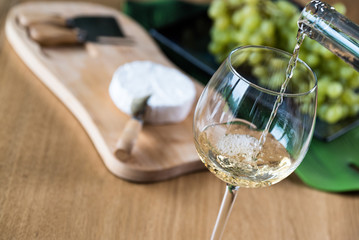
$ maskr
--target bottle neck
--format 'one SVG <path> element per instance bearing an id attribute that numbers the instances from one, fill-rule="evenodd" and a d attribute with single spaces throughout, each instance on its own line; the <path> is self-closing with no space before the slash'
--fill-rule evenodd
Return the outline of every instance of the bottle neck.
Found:
<path id="1" fill-rule="evenodd" d="M 351 65 L 359 72 L 359 27 L 344 16 L 337 12 L 334 8 L 327 4 L 320 1 L 312 1 L 302 11 L 298 24 L 300 31 L 312 39 L 318 42 Z"/>

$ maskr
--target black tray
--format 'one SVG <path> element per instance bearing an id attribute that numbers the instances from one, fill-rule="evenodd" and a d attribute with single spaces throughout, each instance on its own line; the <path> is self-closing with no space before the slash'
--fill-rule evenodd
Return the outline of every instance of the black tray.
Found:
<path id="1" fill-rule="evenodd" d="M 208 45 L 210 41 L 210 37 L 209 35 L 212 22 L 207 15 L 207 11 L 203 11 L 196 15 L 191 17 L 157 29 L 150 29 L 149 32 L 151 35 L 157 42 L 163 51 L 169 58 L 173 62 L 179 67 L 186 72 L 204 84 L 206 84 L 219 66 L 214 57 L 208 51 Z M 359 117 L 345 119 L 335 124 L 329 124 L 318 119 L 316 125 L 314 135 L 315 138 L 325 141 L 331 141 L 335 139 L 356 127 L 359 126 Z"/>

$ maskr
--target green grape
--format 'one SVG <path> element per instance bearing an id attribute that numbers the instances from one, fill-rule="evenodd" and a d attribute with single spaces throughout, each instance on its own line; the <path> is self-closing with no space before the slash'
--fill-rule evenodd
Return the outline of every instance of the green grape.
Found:
<path id="1" fill-rule="evenodd" d="M 276 30 L 275 26 L 273 22 L 269 20 L 263 20 L 261 23 L 259 31 L 260 31 L 263 36 L 264 37 L 268 39 L 275 39 L 275 30 Z"/>
<path id="2" fill-rule="evenodd" d="M 281 11 L 286 16 L 290 17 L 297 13 L 297 8 L 291 3 L 287 1 L 280 1 L 276 2 L 276 4 Z"/>
<path id="3" fill-rule="evenodd" d="M 278 72 L 280 73 L 277 73 L 273 74 L 267 84 L 268 84 L 268 87 L 273 89 L 274 90 L 278 90 L 283 83 L 283 79 L 285 79 L 285 75 L 286 74 Z"/>
<path id="4" fill-rule="evenodd" d="M 246 18 L 245 14 L 242 13 L 244 12 L 240 10 L 242 9 L 237 9 L 239 10 L 236 10 L 233 14 L 231 18 L 232 21 L 235 26 L 241 26 L 243 22 Z"/>
<path id="5" fill-rule="evenodd" d="M 231 21 L 229 17 L 225 16 L 220 16 L 222 17 L 218 17 L 215 21 L 214 24 L 215 28 L 219 29 L 220 30 L 224 30 L 230 26 Z"/>
<path id="6" fill-rule="evenodd" d="M 340 68 L 339 71 L 341 77 L 347 79 L 351 77 L 352 77 L 355 72 L 356 71 L 352 68 L 348 66 L 344 66 Z"/>
<path id="7" fill-rule="evenodd" d="M 261 55 L 255 52 L 254 52 L 250 54 L 249 57 L 249 63 L 253 66 L 260 65 L 260 64 L 262 60 L 262 59 Z"/>
<path id="8" fill-rule="evenodd" d="M 269 63 L 272 68 L 275 69 L 285 69 L 285 67 L 283 61 L 279 59 L 278 59 L 275 58 L 271 59 L 270 63 Z"/>
<path id="9" fill-rule="evenodd" d="M 327 94 L 329 98 L 334 99 L 339 98 L 343 91 L 343 86 L 338 82 L 332 82 L 332 84 L 331 82 L 327 88 Z"/>
<path id="10" fill-rule="evenodd" d="M 356 105 L 354 104 L 359 103 L 359 97 L 354 91 L 350 89 L 346 89 L 342 95 L 341 100 L 342 98 L 343 103 L 344 103 L 350 106 L 352 105 Z"/>
<path id="11" fill-rule="evenodd" d="M 243 43 L 241 44 L 246 45 L 247 39 L 247 33 L 243 31 L 237 31 L 233 33 L 232 36 L 233 41 L 236 42 Z"/>
<path id="12" fill-rule="evenodd" d="M 320 57 L 316 55 L 312 54 L 310 54 L 305 58 L 305 62 L 312 68 L 317 67 L 320 63 Z"/>
<path id="13" fill-rule="evenodd" d="M 337 11 L 342 14 L 345 15 L 346 11 L 346 8 L 344 4 L 340 3 L 334 3 L 333 6 L 336 10 Z"/>
<path id="14" fill-rule="evenodd" d="M 297 21 L 300 13 L 297 7 L 289 1 L 277 0 L 279 1 L 261 0 L 214 0 L 211 4 L 209 11 L 209 15 L 214 21 L 211 32 L 211 42 L 209 46 L 210 53 L 213 53 L 218 61 L 222 61 L 234 47 L 246 45 L 266 45 L 282 49 L 288 52 L 292 52 L 296 43 L 297 25 Z M 354 91 L 359 88 L 359 73 L 350 67 L 343 61 L 317 42 L 310 39 L 306 38 L 301 47 L 300 56 L 310 67 L 312 67 L 318 78 L 318 117 L 327 122 L 333 123 L 342 119 L 348 116 L 352 116 L 359 113 L 359 94 Z M 261 68 L 257 65 L 253 65 L 253 75 L 260 79 L 265 79 L 268 75 L 266 68 Z M 301 84 L 299 75 L 292 78 L 293 86 L 303 91 L 307 91 L 309 87 Z M 345 13 L 345 6 L 342 4 L 333 4 L 339 12 Z M 279 83 L 284 81 L 284 77 L 274 76 L 275 84 Z M 258 64 L 261 61 L 252 56 L 250 61 L 254 64 Z M 274 60 L 269 63 L 276 65 Z"/>
<path id="15" fill-rule="evenodd" d="M 355 72 L 355 74 L 354 74 L 355 76 L 351 76 L 353 77 L 349 78 L 348 82 L 348 86 L 351 88 L 358 88 L 359 86 L 359 73 Z"/>
<path id="16" fill-rule="evenodd" d="M 225 1 L 218 0 L 214 0 L 210 6 L 208 11 L 208 15 L 212 18 L 214 18 L 219 17 L 223 15 L 227 15 L 227 7 L 225 3 Z"/>
<path id="17" fill-rule="evenodd" d="M 306 103 L 302 103 L 300 106 L 301 111 L 304 112 L 311 112 L 309 110 L 310 104 Z"/>
<path id="18" fill-rule="evenodd" d="M 249 52 L 245 52 L 237 56 L 235 57 L 237 58 L 232 59 L 233 65 L 237 66 L 241 66 L 243 63 L 247 61 L 250 56 L 250 53 Z"/>
<path id="19" fill-rule="evenodd" d="M 258 11 L 256 7 L 252 5 L 248 5 L 248 4 L 242 7 L 244 8 L 241 9 L 243 16 L 244 14 L 245 19 L 246 19 L 250 18 L 258 13 Z"/>
<path id="20" fill-rule="evenodd" d="M 319 117 L 320 118 L 324 120 L 325 120 L 326 116 L 326 113 L 329 107 L 330 106 L 326 103 L 324 103 L 318 107 L 318 109 L 317 113 Z"/>
<path id="21" fill-rule="evenodd" d="M 258 78 L 265 78 L 268 74 L 267 68 L 265 66 L 257 65 L 252 69 L 252 74 Z"/>
<path id="22" fill-rule="evenodd" d="M 254 32 L 256 31 L 259 26 L 260 28 L 261 22 L 261 18 L 258 14 L 254 14 L 250 17 L 247 17 L 244 21 L 244 26 L 252 32 Z"/>
<path id="23" fill-rule="evenodd" d="M 265 41 L 263 36 L 262 36 L 260 32 L 256 32 L 258 33 L 254 33 L 250 36 L 249 40 L 250 44 L 255 45 L 263 45 L 264 41 Z"/>
<path id="24" fill-rule="evenodd" d="M 325 120 L 330 123 L 334 123 L 336 122 L 343 117 L 343 109 L 341 105 L 337 104 L 332 104 L 334 105 L 329 106 L 325 113 Z"/>
<path id="25" fill-rule="evenodd" d="M 209 49 L 212 53 L 217 54 L 218 54 L 223 51 L 223 45 L 222 45 L 217 42 L 212 41 L 211 43 L 210 41 L 209 48 Z"/>
<path id="26" fill-rule="evenodd" d="M 321 79 L 318 83 L 318 89 L 320 88 L 322 93 L 326 95 L 326 94 L 328 87 L 331 83 L 332 82 L 330 76 L 326 75 L 322 75 Z"/>
<path id="27" fill-rule="evenodd" d="M 213 29 L 215 30 L 212 33 L 212 37 L 215 41 L 216 42 L 222 43 L 225 44 L 229 43 L 229 42 L 231 39 L 231 33 L 229 31 L 217 29 Z"/>
<path id="28" fill-rule="evenodd" d="M 310 90 L 310 86 L 308 85 L 303 84 L 299 84 L 298 87 L 299 92 L 304 93 L 309 91 Z M 308 99 L 309 101 L 309 98 Z"/>

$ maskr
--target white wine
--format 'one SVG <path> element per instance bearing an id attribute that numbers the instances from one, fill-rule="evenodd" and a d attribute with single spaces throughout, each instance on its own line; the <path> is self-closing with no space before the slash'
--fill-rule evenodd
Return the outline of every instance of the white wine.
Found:
<path id="1" fill-rule="evenodd" d="M 257 151 L 259 140 L 263 132 L 257 130 L 241 121 L 235 121 L 207 126 L 204 131 L 199 134 L 196 143 L 196 148 L 202 161 L 210 171 L 222 180 L 234 186 L 247 187 L 251 188 L 268 186 L 278 182 L 289 175 L 292 171 L 292 167 L 293 161 L 285 147 L 279 142 L 269 132 L 259 154 Z"/>
<path id="2" fill-rule="evenodd" d="M 277 112 L 283 101 L 283 96 L 286 90 L 288 84 L 292 77 L 298 61 L 299 53 L 300 48 L 303 42 L 305 37 L 304 33 L 300 30 L 297 33 L 296 41 L 297 39 L 297 41 L 293 51 L 293 53 L 289 61 L 286 71 L 286 76 L 285 80 L 281 86 L 279 94 L 275 102 L 268 121 L 265 128 L 260 137 L 258 147 L 255 154 L 258 154 L 261 150 L 262 147 L 266 140 L 267 135 L 274 119 L 275 119 Z"/>
<path id="3" fill-rule="evenodd" d="M 207 126 L 205 130 L 199 134 L 197 141 L 195 142 L 198 153 L 202 161 L 210 171 L 222 180 L 234 186 L 247 187 L 252 187 L 250 188 L 269 186 L 280 181 L 289 175 L 295 169 L 294 162 L 284 146 L 273 137 L 269 132 L 269 130 L 283 101 L 283 97 L 287 86 L 292 77 L 298 58 L 299 50 L 305 36 L 301 31 L 298 31 L 297 38 L 297 42 L 287 68 L 285 80 L 282 85 L 278 96 L 274 104 L 268 121 L 264 130 L 259 132 L 256 128 L 243 121 L 229 122 Z"/>

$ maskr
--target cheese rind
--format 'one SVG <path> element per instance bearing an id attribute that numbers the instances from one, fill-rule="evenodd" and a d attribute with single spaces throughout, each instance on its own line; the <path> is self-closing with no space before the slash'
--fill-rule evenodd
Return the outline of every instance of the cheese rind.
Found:
<path id="1" fill-rule="evenodd" d="M 135 99 L 143 97 L 147 95 L 151 95 L 147 103 L 148 104 L 144 118 L 145 122 L 160 124 L 167 123 L 174 123 L 182 121 L 187 117 L 192 108 L 196 93 L 194 83 L 185 75 L 173 68 L 168 67 L 149 61 L 134 61 L 120 66 L 115 72 L 109 87 L 109 92 L 112 99 L 116 106 L 122 111 L 129 115 L 132 115 L 131 106 Z"/>

